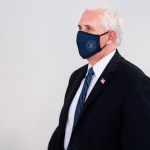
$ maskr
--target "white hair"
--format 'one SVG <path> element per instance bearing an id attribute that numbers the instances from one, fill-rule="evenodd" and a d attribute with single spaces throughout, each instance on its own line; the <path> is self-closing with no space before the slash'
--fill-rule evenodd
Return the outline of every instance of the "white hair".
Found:
<path id="1" fill-rule="evenodd" d="M 100 13 L 101 17 L 101 19 L 100 17 L 102 25 L 106 31 L 113 30 L 116 34 L 116 43 L 118 47 L 121 43 L 123 32 L 123 21 L 118 14 L 117 11 L 116 11 L 111 8 L 107 6 L 101 6 L 103 7 L 88 8 L 85 10 L 91 10 L 98 11 Z"/>

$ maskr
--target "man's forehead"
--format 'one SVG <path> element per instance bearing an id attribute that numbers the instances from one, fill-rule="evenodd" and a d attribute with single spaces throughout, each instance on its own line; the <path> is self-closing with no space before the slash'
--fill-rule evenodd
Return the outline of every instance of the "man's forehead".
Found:
<path id="1" fill-rule="evenodd" d="M 85 10 L 82 15 L 81 17 L 92 17 L 99 18 L 101 15 L 103 13 L 97 10 Z"/>
<path id="2" fill-rule="evenodd" d="M 90 23 L 100 22 L 101 13 L 95 10 L 88 10 L 84 11 L 84 13 L 82 15 L 80 19 L 79 24 Z"/>

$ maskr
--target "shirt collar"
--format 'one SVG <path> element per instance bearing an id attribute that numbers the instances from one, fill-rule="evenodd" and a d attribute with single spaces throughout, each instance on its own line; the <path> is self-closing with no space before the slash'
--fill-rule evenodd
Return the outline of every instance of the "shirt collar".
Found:
<path id="1" fill-rule="evenodd" d="M 112 51 L 111 53 L 104 57 L 96 63 L 93 67 L 93 68 L 96 78 L 99 78 L 102 73 L 109 62 L 114 55 L 116 51 L 117 50 Z M 90 63 L 88 65 L 88 70 L 92 67 Z M 88 71 L 87 72 L 88 74 Z"/>

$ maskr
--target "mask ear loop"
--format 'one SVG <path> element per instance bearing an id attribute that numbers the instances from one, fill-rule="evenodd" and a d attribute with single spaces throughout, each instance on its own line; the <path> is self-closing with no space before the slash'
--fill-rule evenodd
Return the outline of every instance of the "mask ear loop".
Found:
<path id="1" fill-rule="evenodd" d="M 102 36 L 106 34 L 110 32 L 108 31 L 104 33 L 99 36 Z M 101 50 L 105 48 L 107 45 L 108 44 L 104 45 L 101 49 Z"/>
<path id="2" fill-rule="evenodd" d="M 107 45 L 108 44 L 104 45 L 101 49 L 101 50 L 104 49 Z"/>
<path id="3" fill-rule="evenodd" d="M 102 36 L 106 34 L 110 32 L 108 31 L 104 33 L 99 36 Z"/>

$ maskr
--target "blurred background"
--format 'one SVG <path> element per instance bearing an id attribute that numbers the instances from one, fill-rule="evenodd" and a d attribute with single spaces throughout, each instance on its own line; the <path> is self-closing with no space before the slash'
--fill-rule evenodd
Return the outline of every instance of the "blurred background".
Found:
<path id="1" fill-rule="evenodd" d="M 65 0 L 61 1 L 43 0 L 0 0 L 0 150 L 46 150 L 50 138 L 58 123 L 59 114 L 63 103 L 65 91 L 67 87 L 69 77 L 74 70 L 87 63 L 87 60 L 82 60 L 78 53 L 76 45 L 76 34 L 78 30 L 77 26 L 81 15 L 86 7 L 108 5 L 117 10 L 124 21 L 124 34 L 122 44 L 118 49 L 123 56 L 130 61 L 138 66 L 150 77 L 150 37 L 150 20 L 148 15 L 150 14 L 150 1 L 146 0 L 139 1 L 135 0 L 81 0 Z"/>

